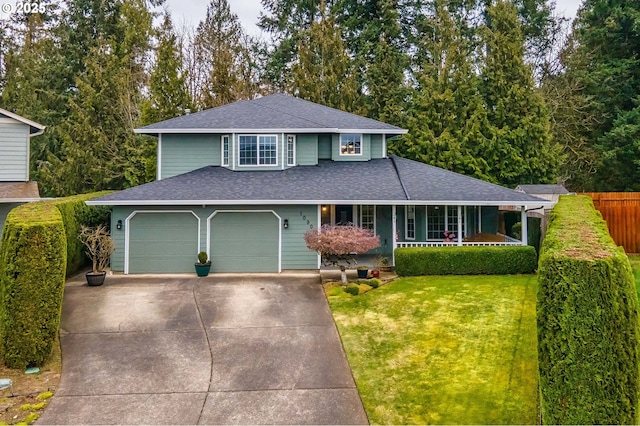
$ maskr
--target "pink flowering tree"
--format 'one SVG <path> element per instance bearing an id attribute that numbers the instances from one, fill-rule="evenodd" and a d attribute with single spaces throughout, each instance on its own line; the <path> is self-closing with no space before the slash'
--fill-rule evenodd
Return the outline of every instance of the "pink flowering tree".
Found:
<path id="1" fill-rule="evenodd" d="M 307 247 L 312 250 L 317 251 L 321 255 L 323 263 L 338 266 L 342 273 L 342 282 L 347 283 L 345 268 L 355 263 L 354 255 L 360 254 L 376 248 L 380 246 L 380 238 L 370 230 L 351 225 L 343 226 L 336 226 L 324 225 L 318 230 L 311 230 L 306 232 L 304 237 Z"/>

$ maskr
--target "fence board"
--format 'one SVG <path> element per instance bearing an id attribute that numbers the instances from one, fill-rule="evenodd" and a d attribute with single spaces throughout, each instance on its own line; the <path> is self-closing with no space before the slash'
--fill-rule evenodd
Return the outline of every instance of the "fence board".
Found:
<path id="1" fill-rule="evenodd" d="M 600 211 L 608 226 L 610 234 L 617 245 L 623 246 L 627 253 L 640 253 L 640 192 L 609 192 L 607 193 L 585 193 L 583 194 L 591 197 L 597 210 Z"/>

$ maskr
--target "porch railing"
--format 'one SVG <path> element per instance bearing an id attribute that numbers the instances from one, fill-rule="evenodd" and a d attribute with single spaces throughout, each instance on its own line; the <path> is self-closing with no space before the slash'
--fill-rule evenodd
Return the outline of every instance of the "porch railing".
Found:
<path id="1" fill-rule="evenodd" d="M 456 246 L 459 244 L 455 241 L 450 242 L 438 241 L 428 241 L 426 242 L 397 242 L 396 245 L 397 248 L 413 247 L 433 247 Z M 462 246 L 507 246 L 522 245 L 522 242 L 513 238 L 506 236 L 505 241 L 499 242 L 493 241 L 489 242 L 465 241 L 462 242 Z"/>

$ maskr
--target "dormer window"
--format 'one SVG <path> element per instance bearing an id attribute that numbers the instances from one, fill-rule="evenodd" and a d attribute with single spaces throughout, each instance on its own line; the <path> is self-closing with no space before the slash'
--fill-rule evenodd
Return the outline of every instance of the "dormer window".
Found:
<path id="1" fill-rule="evenodd" d="M 362 155 L 362 139 L 360 134 L 342 134 L 340 137 L 340 155 Z"/>
<path id="2" fill-rule="evenodd" d="M 238 140 L 239 158 L 239 166 L 264 165 L 277 165 L 277 136 L 273 135 L 240 135 Z"/>

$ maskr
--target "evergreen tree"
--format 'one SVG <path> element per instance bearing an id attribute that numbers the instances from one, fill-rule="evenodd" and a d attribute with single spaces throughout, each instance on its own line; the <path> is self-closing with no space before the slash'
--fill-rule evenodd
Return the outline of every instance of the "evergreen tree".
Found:
<path id="1" fill-rule="evenodd" d="M 408 124 L 409 133 L 400 140 L 392 145 L 393 151 L 402 156 L 475 177 L 495 181 L 485 160 L 484 150 L 489 149 L 489 141 L 486 136 L 488 126 L 482 100 L 478 92 L 478 78 L 473 71 L 468 56 L 468 44 L 447 9 L 445 1 L 436 1 L 434 5 L 434 14 L 422 22 L 424 31 L 421 38 L 419 55 L 425 59 L 416 73 L 418 85 L 414 93 Z"/>
<path id="2" fill-rule="evenodd" d="M 256 79 L 254 75 L 254 64 L 249 54 L 251 47 L 251 41 L 244 32 L 237 16 L 231 11 L 227 0 L 211 0 L 204 20 L 200 22 L 192 41 L 190 59 L 189 72 L 191 95 L 198 109 L 204 109 L 222 105 L 241 99 L 252 99 L 258 91 Z"/>
<path id="3" fill-rule="evenodd" d="M 580 95 L 589 100 L 588 113 L 598 119 L 594 125 L 583 130 L 581 134 L 598 156 L 597 170 L 586 185 L 586 189 L 607 191 L 640 190 L 640 146 L 638 142 L 640 122 L 640 108 L 637 101 L 640 91 L 640 4 L 621 0 L 586 0 L 575 21 L 573 36 L 577 44 L 567 63 L 566 75 L 578 85 Z"/>
<path id="4" fill-rule="evenodd" d="M 184 76 L 181 48 L 178 43 L 169 12 L 165 11 L 164 21 L 158 31 L 158 45 L 156 49 L 156 60 L 150 76 L 149 89 L 149 97 L 143 102 L 141 121 L 143 125 L 149 124 L 176 117 L 184 114 L 186 109 L 191 109 L 191 101 L 187 91 L 185 75 Z"/>
<path id="5" fill-rule="evenodd" d="M 484 153 L 484 158 L 493 167 L 492 174 L 497 182 L 509 186 L 515 186 L 519 184 L 552 182 L 556 181 L 560 154 L 559 146 L 551 140 L 549 118 L 544 100 L 534 85 L 531 68 L 524 63 L 524 41 L 515 8 L 512 3 L 505 0 L 499 0 L 487 9 L 487 25 L 483 27 L 483 40 L 485 48 L 484 62 L 481 72 L 481 91 L 491 129 L 491 145 Z"/>
<path id="6" fill-rule="evenodd" d="M 322 17 L 319 22 L 314 22 L 306 32 L 300 37 L 298 54 L 299 60 L 292 68 L 292 78 L 289 89 L 292 93 L 304 99 L 338 109 L 354 112 L 356 108 L 355 103 L 357 96 L 357 87 L 350 59 L 344 48 L 340 32 L 331 13 L 322 8 Z"/>

